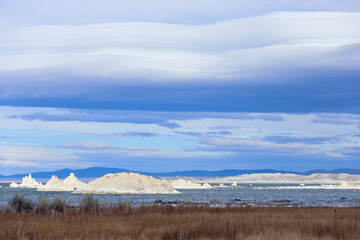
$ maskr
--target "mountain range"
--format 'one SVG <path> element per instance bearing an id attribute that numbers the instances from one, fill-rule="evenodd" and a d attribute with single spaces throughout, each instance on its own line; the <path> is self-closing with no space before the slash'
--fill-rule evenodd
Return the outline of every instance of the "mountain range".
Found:
<path id="1" fill-rule="evenodd" d="M 230 169 L 214 171 L 198 170 L 185 171 L 163 172 L 155 173 L 149 172 L 135 171 L 119 168 L 91 167 L 92 168 L 81 169 L 77 169 L 73 170 L 68 168 L 55 171 L 37 172 L 32 173 L 33 178 L 51 178 L 52 175 L 56 175 L 60 178 L 66 178 L 69 174 L 73 172 L 79 178 L 97 178 L 105 175 L 110 173 L 133 172 L 151 176 L 156 177 L 222 177 L 234 176 L 238 175 L 260 173 L 287 173 L 305 175 L 309 175 L 317 173 L 330 174 L 335 174 L 344 173 L 354 175 L 360 175 L 360 170 L 356 169 L 345 169 L 325 170 L 319 169 L 311 170 L 303 172 L 291 171 L 286 171 L 270 169 L 244 170 L 240 170 Z M 29 174 L 25 173 L 23 174 L 18 174 L 6 176 L 0 174 L 0 179 L 20 179 Z"/>

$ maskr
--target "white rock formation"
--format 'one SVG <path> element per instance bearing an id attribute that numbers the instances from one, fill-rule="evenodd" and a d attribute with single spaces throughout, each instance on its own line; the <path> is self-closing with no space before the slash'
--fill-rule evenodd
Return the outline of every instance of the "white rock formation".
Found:
<path id="1" fill-rule="evenodd" d="M 60 180 L 56 175 L 52 175 L 52 177 L 44 186 L 40 186 L 37 190 L 38 191 L 74 191 L 74 188 L 70 186 L 65 185 L 64 181 Z"/>
<path id="2" fill-rule="evenodd" d="M 19 188 L 20 186 L 21 185 L 14 182 L 11 182 L 9 186 L 11 188 Z"/>
<path id="3" fill-rule="evenodd" d="M 86 185 L 86 183 L 84 183 L 77 179 L 74 173 L 70 173 L 70 175 L 63 181 L 59 179 L 58 178 L 56 175 L 53 175 L 52 177 L 45 185 L 38 188 L 38 191 L 73 191 L 79 188 L 87 186 Z"/>
<path id="4" fill-rule="evenodd" d="M 13 182 L 10 184 L 10 188 L 37 188 L 43 185 L 42 184 L 42 183 L 37 182 L 34 178 L 33 179 L 30 173 L 29 176 L 25 176 L 20 184 L 17 184 Z"/>
<path id="5" fill-rule="evenodd" d="M 179 194 L 179 192 L 174 189 L 171 183 L 165 180 L 160 180 L 149 176 L 141 175 L 137 173 L 133 173 L 123 172 L 124 173 L 108 174 L 100 178 L 95 179 L 84 186 L 77 189 L 74 193 L 86 193 L 109 194 Z"/>
<path id="6" fill-rule="evenodd" d="M 257 174 L 245 174 L 236 176 L 224 177 L 216 177 L 212 178 L 208 177 L 201 177 L 203 178 L 195 177 L 188 179 L 198 182 L 226 183 L 231 183 L 235 182 L 240 183 L 287 183 L 302 184 L 300 183 L 309 184 L 341 184 L 342 181 L 346 181 L 348 183 L 360 183 L 360 175 L 340 174 L 321 174 L 319 173 L 306 176 L 305 175 L 293 174 L 269 173 L 261 173 Z"/>
<path id="7" fill-rule="evenodd" d="M 213 188 L 210 184 L 206 183 L 205 183 L 201 186 L 205 189 L 209 189 Z"/>
<path id="8" fill-rule="evenodd" d="M 229 187 L 221 183 L 220 185 L 214 186 L 215 187 L 220 188 L 224 188 Z"/>
<path id="9" fill-rule="evenodd" d="M 86 183 L 82 182 L 79 180 L 77 178 L 74 174 L 75 173 L 70 173 L 70 174 L 64 181 L 64 185 L 70 187 L 71 187 L 75 189 L 80 188 L 86 186 Z"/>
<path id="10" fill-rule="evenodd" d="M 201 184 L 190 181 L 187 181 L 183 179 L 179 179 L 171 182 L 172 186 L 176 189 L 206 189 L 213 188 L 208 184 L 206 183 L 202 185 Z"/>
<path id="11" fill-rule="evenodd" d="M 306 185 L 292 186 L 280 186 L 262 187 L 254 187 L 254 189 L 360 189 L 360 185 L 355 184 L 341 185 L 323 184 L 319 185 L 310 185 L 304 186 Z"/>
<path id="12" fill-rule="evenodd" d="M 342 188 L 343 187 L 349 186 L 347 182 L 346 181 L 342 181 L 341 184 Z"/>

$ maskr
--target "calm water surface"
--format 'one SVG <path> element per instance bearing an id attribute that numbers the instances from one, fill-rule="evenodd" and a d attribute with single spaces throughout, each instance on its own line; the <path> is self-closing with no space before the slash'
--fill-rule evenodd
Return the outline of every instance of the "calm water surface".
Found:
<path id="1" fill-rule="evenodd" d="M 348 189 L 256 189 L 256 187 L 279 186 L 299 186 L 288 184 L 254 184 L 251 186 L 248 184 L 241 184 L 236 188 L 221 188 L 194 190 L 178 190 L 183 194 L 168 195 L 93 195 L 98 199 L 101 204 L 117 203 L 121 201 L 125 201 L 130 202 L 134 205 L 151 204 L 158 200 L 165 202 L 180 201 L 203 202 L 210 202 L 215 198 L 220 200 L 223 203 L 231 203 L 235 204 L 241 202 L 251 204 L 272 204 L 277 205 L 320 206 L 318 205 L 343 207 L 352 206 L 360 206 L 360 190 Z M 69 192 L 38 192 L 34 189 L 12 189 L 8 187 L 10 183 L 0 183 L 0 205 L 6 205 L 7 203 L 15 193 L 23 194 L 27 198 L 36 201 L 43 196 L 51 199 L 58 195 L 70 205 L 78 205 L 81 201 L 83 195 L 79 194 L 73 194 Z M 285 199 L 288 201 L 283 201 Z"/>

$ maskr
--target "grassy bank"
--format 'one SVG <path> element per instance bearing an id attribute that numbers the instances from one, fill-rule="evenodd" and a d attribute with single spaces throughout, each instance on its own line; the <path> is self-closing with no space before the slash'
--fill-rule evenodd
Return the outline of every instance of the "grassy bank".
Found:
<path id="1" fill-rule="evenodd" d="M 174 206 L 169 206 L 158 204 L 149 206 L 133 207 L 126 203 L 109 206 L 98 206 L 95 199 L 85 198 L 82 205 L 78 207 L 69 207 L 57 208 L 49 203 L 48 209 L 32 206 L 31 210 L 18 211 L 13 209 L 2 209 L 0 215 L 0 239 L 133 239 L 360 239 L 360 208 L 296 207 L 259 207 L 241 206 L 215 207 L 207 205 L 181 204 Z M 41 205 L 47 205 L 43 199 Z"/>

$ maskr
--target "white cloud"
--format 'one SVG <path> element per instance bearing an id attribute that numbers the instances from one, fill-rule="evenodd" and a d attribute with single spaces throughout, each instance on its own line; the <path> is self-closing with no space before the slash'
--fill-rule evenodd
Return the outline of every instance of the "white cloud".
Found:
<path id="1" fill-rule="evenodd" d="M 59 148 L 72 149 L 76 151 L 83 151 L 77 155 L 81 156 L 88 156 L 86 157 L 93 156 L 99 157 L 106 156 L 113 156 L 112 158 L 116 159 L 133 158 L 143 157 L 154 158 L 166 158 L 185 157 L 189 157 L 194 156 L 188 153 L 176 153 L 168 151 L 164 149 L 159 149 L 151 148 L 136 146 L 117 146 L 106 144 L 99 142 L 82 142 L 78 143 L 66 143 L 55 147 Z"/>
<path id="2" fill-rule="evenodd" d="M 207 23 L 227 19 L 258 15 L 270 12 L 279 11 L 360 11 L 360 3 L 356 0 L 328 0 L 322 1 L 304 0 L 300 1 L 288 0 L 224 0 L 220 1 L 214 0 L 199 0 L 195 1 L 187 0 L 178 1 L 150 0 L 135 0 L 129 1 L 107 0 L 79 0 L 75 1 L 69 0 L 58 1 L 54 0 L 32 0 L 31 2 L 26 0 L 2 0 L 0 3 L 0 20 L 4 18 L 4 21 L 0 21 L 0 28 L 5 28 L 10 26 L 48 24 L 80 24 L 93 23 L 116 22 L 120 21 L 129 22 L 135 21 L 142 22 L 155 22 L 196 24 Z M 1 22 L 5 22 L 2 27 Z"/>
<path id="3" fill-rule="evenodd" d="M 258 82 L 281 82 L 304 77 L 304 69 L 320 70 L 329 68 L 340 71 L 357 70 L 360 57 L 352 48 L 358 48 L 360 33 L 357 29 L 360 21 L 360 13 L 282 12 L 253 17 L 236 19 L 204 25 L 182 25 L 155 23 L 114 23 L 83 25 L 51 25 L 20 28 L 2 32 L 0 39 L 0 78 L 2 96 L 18 95 L 15 85 L 23 84 L 28 90 L 36 89 L 36 97 L 63 94 L 61 90 L 77 84 L 82 87 L 77 91 L 67 89 L 67 94 L 79 95 L 83 91 L 100 86 L 110 86 L 185 83 L 221 83 L 252 84 Z"/>
<path id="4" fill-rule="evenodd" d="M 30 166 L 35 166 L 40 168 L 44 167 L 45 168 L 51 166 L 62 166 L 65 164 L 69 165 L 73 165 L 72 161 L 78 159 L 79 157 L 73 154 L 65 152 L 55 151 L 32 147 L 24 147 L 4 146 L 0 146 L 0 165 L 7 166 L 19 166 L 23 167 Z"/>
<path id="5" fill-rule="evenodd" d="M 277 143 L 265 141 L 257 139 L 252 139 L 241 137 L 209 137 L 199 139 L 199 143 L 205 145 L 205 147 L 198 147 L 197 150 L 210 151 L 235 152 L 264 152 L 283 155 L 283 154 L 292 155 L 299 155 L 312 156 L 323 155 L 336 158 L 345 157 L 347 156 L 337 152 L 340 149 L 333 149 L 333 148 L 316 145 L 301 143 Z"/>

